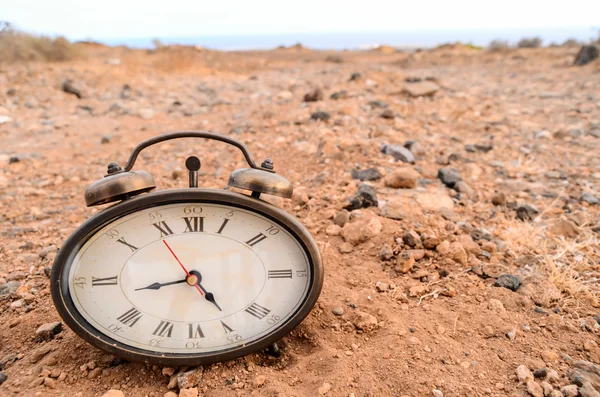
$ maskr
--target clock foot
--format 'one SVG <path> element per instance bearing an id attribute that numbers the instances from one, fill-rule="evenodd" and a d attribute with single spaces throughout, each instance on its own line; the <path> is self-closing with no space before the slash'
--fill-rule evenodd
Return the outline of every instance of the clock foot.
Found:
<path id="1" fill-rule="evenodd" d="M 277 358 L 279 358 L 281 355 L 281 350 L 278 345 L 277 342 L 275 342 L 267 347 L 266 351 L 265 351 L 267 355 Z"/>

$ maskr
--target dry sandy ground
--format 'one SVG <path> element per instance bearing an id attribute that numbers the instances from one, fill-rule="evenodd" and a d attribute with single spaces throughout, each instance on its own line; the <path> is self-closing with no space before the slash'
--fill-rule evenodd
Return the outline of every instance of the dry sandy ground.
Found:
<path id="1" fill-rule="evenodd" d="M 166 49 L 153 53 L 90 46 L 87 59 L 61 64 L 29 64 L 0 66 L 0 115 L 8 116 L 0 126 L 0 361 L 6 379 L 0 387 L 1 396 L 101 396 L 110 389 L 119 389 L 127 396 L 162 396 L 169 392 L 170 374 L 179 370 L 122 362 L 86 344 L 66 327 L 50 341 L 36 342 L 37 327 L 60 319 L 50 300 L 47 272 L 63 240 L 98 208 L 85 208 L 82 191 L 102 176 L 109 161 L 125 162 L 134 144 L 159 133 L 184 129 L 210 130 L 230 134 L 246 143 L 257 160 L 271 156 L 279 173 L 293 181 L 297 192 L 292 200 L 273 200 L 310 228 L 322 251 L 327 276 L 321 298 L 305 322 L 282 341 L 283 353 L 279 359 L 259 354 L 205 368 L 197 389 L 182 391 L 180 395 L 229 396 L 511 396 L 573 393 L 592 396 L 600 382 L 591 363 L 599 363 L 598 282 L 600 278 L 600 205 L 594 203 L 600 195 L 600 63 L 571 67 L 577 49 L 546 49 L 488 53 L 452 47 L 411 54 L 377 52 L 326 54 L 298 48 L 256 53 L 222 53 L 189 49 Z M 218 143 L 179 141 L 148 149 L 136 166 L 153 174 L 160 189 L 185 186 L 184 159 L 195 154 L 203 160 L 202 186 L 223 188 L 231 171 L 244 165 L 240 154 Z M 372 185 L 377 195 L 378 205 L 339 214 L 361 184 Z M 408 140 L 415 164 L 395 160 L 381 145 L 404 145 Z M 458 169 L 464 182 L 451 189 L 438 179 L 439 168 Z M 523 281 L 517 292 L 493 285 L 500 274 L 516 275 Z M 410 97 L 403 88 L 415 89 L 425 83 L 439 86 L 434 96 Z M 377 169 L 383 178 L 364 182 L 352 178 L 352 170 Z M 62 81 L 69 78 L 82 89 L 82 99 L 61 90 Z M 323 91 L 323 100 L 304 103 L 304 95 L 317 87 Z M 316 110 L 328 112 L 329 121 L 310 120 Z M 406 78 L 433 78 L 434 82 L 406 83 Z M 348 94 L 334 101 L 330 95 L 343 89 Z M 547 368 L 535 378 L 527 372 Z"/>

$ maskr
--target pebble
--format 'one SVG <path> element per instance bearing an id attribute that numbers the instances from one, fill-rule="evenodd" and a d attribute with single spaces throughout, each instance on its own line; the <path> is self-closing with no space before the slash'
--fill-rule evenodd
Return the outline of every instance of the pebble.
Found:
<path id="1" fill-rule="evenodd" d="M 316 111 L 311 114 L 311 118 L 312 120 L 323 121 L 327 121 L 331 118 L 330 114 L 324 111 Z"/>
<path id="2" fill-rule="evenodd" d="M 548 372 L 547 368 L 543 367 L 545 368 L 540 368 L 536 370 L 533 372 L 533 376 L 536 378 L 546 378 L 547 374 L 548 376 Z"/>
<path id="3" fill-rule="evenodd" d="M 336 236 L 340 235 L 342 229 L 340 226 L 333 224 L 332 224 L 328 226 L 327 227 L 325 231 L 326 234 L 332 236 Z"/>
<path id="4" fill-rule="evenodd" d="M 10 117 L 6 115 L 0 115 L 0 125 L 10 122 L 14 120 Z"/>
<path id="5" fill-rule="evenodd" d="M 4 372 L 0 372 L 0 385 L 2 385 L 8 378 L 8 377 Z"/>
<path id="6" fill-rule="evenodd" d="M 583 193 L 581 196 L 581 201 L 585 202 L 591 205 L 600 205 L 600 199 L 597 198 L 597 197 L 590 193 Z"/>
<path id="7" fill-rule="evenodd" d="M 169 377 L 175 374 L 176 369 L 172 367 L 163 367 L 161 371 L 162 375 L 165 376 Z"/>
<path id="8" fill-rule="evenodd" d="M 442 182 L 445 185 L 450 188 L 454 187 L 456 183 L 462 181 L 462 177 L 460 173 L 457 169 L 451 168 L 440 168 L 438 171 L 437 176 Z"/>
<path id="9" fill-rule="evenodd" d="M 177 394 L 175 392 L 170 391 L 166 392 L 163 396 L 164 397 L 177 397 Z"/>
<path id="10" fill-rule="evenodd" d="M 378 207 L 378 201 L 375 189 L 371 186 L 362 183 L 359 187 L 356 195 L 352 196 L 348 201 L 344 209 L 350 211 L 362 208 L 374 207 Z"/>
<path id="11" fill-rule="evenodd" d="M 177 385 L 179 389 L 183 389 L 192 388 L 198 385 L 198 384 L 202 378 L 203 372 L 203 367 L 199 367 L 188 371 L 177 374 Z"/>
<path id="12" fill-rule="evenodd" d="M 264 385 L 266 381 L 266 376 L 262 375 L 258 375 L 254 380 L 254 382 L 255 386 L 260 387 Z"/>
<path id="13" fill-rule="evenodd" d="M 304 101 L 307 102 L 314 102 L 318 101 L 323 100 L 324 94 L 323 96 L 323 91 L 319 88 L 315 88 L 315 89 L 309 92 L 304 95 Z"/>
<path id="14" fill-rule="evenodd" d="M 348 81 L 349 82 L 358 81 L 362 79 L 361 73 L 357 72 L 353 72 L 355 73 L 352 73 Z"/>
<path id="15" fill-rule="evenodd" d="M 67 93 L 75 95 L 77 98 L 81 99 L 83 95 L 82 94 L 82 90 L 80 86 L 72 80 L 68 79 L 62 82 L 62 86 L 61 87 L 64 92 Z"/>
<path id="16" fill-rule="evenodd" d="M 488 303 L 488 308 L 493 311 L 499 313 L 507 312 L 502 302 L 496 299 L 490 299 Z"/>
<path id="17" fill-rule="evenodd" d="M 403 93 L 405 93 L 412 97 L 433 96 L 439 90 L 439 86 L 435 83 L 431 81 L 423 80 L 425 81 L 420 81 L 412 83 L 405 84 L 403 89 Z"/>
<path id="18" fill-rule="evenodd" d="M 421 239 L 419 235 L 413 230 L 408 230 L 402 235 L 403 242 L 411 247 L 415 247 L 421 243 Z"/>
<path id="19" fill-rule="evenodd" d="M 149 120 L 153 118 L 155 114 L 155 113 L 154 109 L 150 108 L 143 108 L 139 110 L 138 114 L 141 119 L 145 120 Z"/>
<path id="20" fill-rule="evenodd" d="M 199 393 L 198 388 L 194 387 L 195 388 L 191 388 L 181 389 L 179 392 L 179 397 L 198 397 Z"/>
<path id="21" fill-rule="evenodd" d="M 341 235 L 345 241 L 355 245 L 365 242 L 381 233 L 383 226 L 378 216 L 365 216 L 355 220 L 355 221 L 348 223 L 342 228 Z"/>
<path id="22" fill-rule="evenodd" d="M 534 397 L 544 397 L 544 392 L 542 386 L 541 386 L 532 379 L 531 379 L 526 382 L 527 391 Z"/>
<path id="23" fill-rule="evenodd" d="M 506 333 L 506 335 L 510 340 L 514 340 L 516 338 L 516 334 L 517 332 L 516 328 L 512 328 L 511 330 Z"/>
<path id="24" fill-rule="evenodd" d="M 541 356 L 543 360 L 547 363 L 550 362 L 554 362 L 559 360 L 560 356 L 555 352 L 551 350 L 545 350 L 541 352 Z"/>
<path id="25" fill-rule="evenodd" d="M 467 183 L 463 181 L 455 182 L 454 189 L 467 197 L 473 198 L 476 194 L 474 189 L 470 187 Z"/>
<path id="26" fill-rule="evenodd" d="M 384 144 L 381 148 L 381 152 L 385 154 L 390 155 L 397 161 L 401 161 L 406 163 L 415 164 L 415 159 L 414 154 L 408 149 L 402 146 L 398 145 Z"/>
<path id="27" fill-rule="evenodd" d="M 41 342 L 42 341 L 48 341 L 54 338 L 55 335 L 59 334 L 62 330 L 62 322 L 53 322 L 44 324 L 37 329 L 35 333 L 37 337 L 36 339 Z"/>
<path id="28" fill-rule="evenodd" d="M 501 274 L 494 283 L 494 286 L 506 288 L 513 291 L 517 291 L 522 283 L 521 279 L 517 276 L 509 274 Z"/>
<path id="29" fill-rule="evenodd" d="M 580 50 L 576 56 L 573 64 L 581 66 L 585 65 L 597 59 L 600 55 L 600 49 L 595 45 L 591 44 L 582 46 Z"/>
<path id="30" fill-rule="evenodd" d="M 393 256 L 393 251 L 390 245 L 386 243 L 384 244 L 383 244 L 378 254 L 380 259 L 386 261 L 390 260 Z"/>
<path id="31" fill-rule="evenodd" d="M 330 98 L 334 100 L 344 99 L 348 97 L 348 91 L 344 90 L 342 90 L 337 92 L 336 92 L 331 95 Z"/>
<path id="32" fill-rule="evenodd" d="M 576 397 L 580 394 L 579 393 L 577 385 L 571 384 L 572 385 L 567 385 L 561 388 L 561 390 L 562 394 L 566 397 Z"/>
<path id="33" fill-rule="evenodd" d="M 350 214 L 348 210 L 344 209 L 343 209 L 337 213 L 334 217 L 334 223 L 339 226 L 342 227 L 350 220 Z"/>
<path id="34" fill-rule="evenodd" d="M 528 204 L 522 204 L 516 208 L 517 217 L 522 221 L 533 220 L 538 213 L 539 215 L 539 211 L 534 205 Z"/>
<path id="35" fill-rule="evenodd" d="M 361 311 L 356 311 L 352 319 L 352 324 L 357 328 L 355 329 L 361 330 L 366 332 L 374 330 L 378 327 L 378 322 L 376 317 L 368 313 Z"/>
<path id="36" fill-rule="evenodd" d="M 385 176 L 384 181 L 385 186 L 393 188 L 404 188 L 411 189 L 417 187 L 417 182 L 420 174 L 412 168 L 404 167 L 395 170 Z"/>
<path id="37" fill-rule="evenodd" d="M 318 388 L 318 391 L 319 395 L 324 395 L 328 393 L 331 389 L 332 387 L 330 383 L 325 382 L 322 386 Z"/>
<path id="38" fill-rule="evenodd" d="M 553 386 L 549 383 L 545 381 L 542 381 L 540 384 L 543 390 L 543 395 L 545 396 L 549 396 L 552 391 L 554 390 Z"/>
<path id="39" fill-rule="evenodd" d="M 103 393 L 102 397 L 125 397 L 125 395 L 122 391 L 113 389 L 112 389 L 110 390 L 108 390 L 104 395 Z"/>
<path id="40" fill-rule="evenodd" d="M 393 119 L 395 118 L 395 114 L 391 109 L 387 108 L 380 114 L 380 117 L 386 119 Z"/>
<path id="41" fill-rule="evenodd" d="M 444 396 L 443 392 L 437 389 L 433 389 L 432 392 L 433 397 L 442 397 Z"/>
<path id="42" fill-rule="evenodd" d="M 343 316 L 344 314 L 345 313 L 343 308 L 338 306 L 332 308 L 332 313 L 336 316 Z"/>
<path id="43" fill-rule="evenodd" d="M 519 365 L 516 370 L 517 379 L 522 383 L 526 383 L 528 381 L 533 379 L 533 375 L 529 369 L 524 365 Z"/>
<path id="44" fill-rule="evenodd" d="M 381 174 L 377 168 L 367 168 L 369 169 L 361 170 L 352 170 L 351 173 L 353 179 L 357 179 L 363 181 L 372 181 L 381 179 L 382 175 Z"/>

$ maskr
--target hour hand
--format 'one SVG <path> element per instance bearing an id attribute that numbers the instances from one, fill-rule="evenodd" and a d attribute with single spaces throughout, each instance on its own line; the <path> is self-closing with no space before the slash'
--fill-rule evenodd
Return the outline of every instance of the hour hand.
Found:
<path id="1" fill-rule="evenodd" d="M 198 284 L 198 285 L 204 293 L 205 295 L 205 299 L 210 302 L 214 304 L 219 310 L 219 311 L 223 311 L 222 310 L 216 301 L 214 297 L 214 294 L 210 292 L 207 292 L 205 288 L 202 285 Z"/>
<path id="2" fill-rule="evenodd" d="M 153 290 L 159 290 L 161 287 L 176 284 L 185 283 L 187 279 L 182 279 L 184 280 L 179 280 L 170 282 L 162 283 L 156 282 L 145 287 L 136 289 L 134 290 L 136 291 L 148 289 Z"/>

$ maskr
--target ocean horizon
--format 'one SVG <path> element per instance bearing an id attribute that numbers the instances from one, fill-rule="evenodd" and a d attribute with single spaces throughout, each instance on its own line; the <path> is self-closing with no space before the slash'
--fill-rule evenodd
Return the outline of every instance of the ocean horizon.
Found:
<path id="1" fill-rule="evenodd" d="M 123 45 L 135 48 L 152 48 L 155 40 L 171 45 L 175 44 L 200 46 L 212 49 L 229 51 L 273 49 L 282 46 L 291 46 L 299 43 L 306 47 L 321 50 L 356 50 L 372 48 L 381 45 L 408 48 L 422 48 L 433 47 L 444 43 L 457 42 L 469 43 L 480 46 L 487 46 L 492 40 L 505 40 L 514 45 L 523 37 L 540 37 L 545 45 L 553 43 L 560 44 L 571 38 L 585 42 L 598 36 L 598 28 L 566 27 L 557 28 L 500 30 L 473 29 L 469 30 L 410 31 L 388 32 L 336 33 L 259 34 L 215 35 L 180 37 L 111 38 L 95 40 L 113 46 Z"/>

